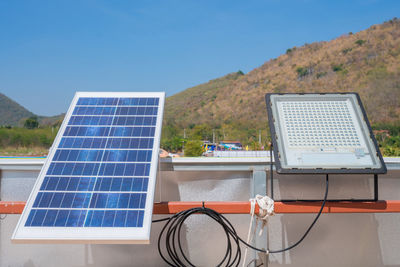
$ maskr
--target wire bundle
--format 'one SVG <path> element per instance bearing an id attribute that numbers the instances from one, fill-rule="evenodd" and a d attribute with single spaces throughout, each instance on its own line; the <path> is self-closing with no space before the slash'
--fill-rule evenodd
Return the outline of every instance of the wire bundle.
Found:
<path id="1" fill-rule="evenodd" d="M 239 244 L 241 242 L 245 243 L 238 235 L 232 224 L 221 214 L 211 209 L 204 207 L 196 207 L 178 213 L 171 217 L 153 221 L 153 222 L 168 221 L 163 227 L 158 238 L 158 250 L 160 255 L 166 263 L 172 266 L 195 266 L 184 253 L 181 243 L 181 229 L 187 219 L 194 214 L 202 214 L 211 218 L 221 226 L 225 232 L 227 243 L 227 248 L 224 257 L 216 266 L 237 266 L 241 259 L 241 250 Z M 166 253 L 161 250 L 162 239 L 165 239 L 165 245 Z M 264 251 L 253 247 L 249 245 L 247 246 L 260 251 Z"/>

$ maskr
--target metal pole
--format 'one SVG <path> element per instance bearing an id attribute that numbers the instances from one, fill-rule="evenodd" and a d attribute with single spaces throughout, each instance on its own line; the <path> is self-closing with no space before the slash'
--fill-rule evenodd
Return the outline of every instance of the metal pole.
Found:
<path id="1" fill-rule="evenodd" d="M 184 155 L 184 144 L 186 137 L 186 130 L 184 127 L 184 131 L 183 134 L 184 140 L 181 142 L 183 143 L 182 146 L 182 151 Z"/>
<path id="2" fill-rule="evenodd" d="M 213 144 L 215 144 L 215 129 L 213 129 Z"/>
<path id="3" fill-rule="evenodd" d="M 377 201 L 378 201 L 378 174 L 374 174 L 374 200 Z"/>

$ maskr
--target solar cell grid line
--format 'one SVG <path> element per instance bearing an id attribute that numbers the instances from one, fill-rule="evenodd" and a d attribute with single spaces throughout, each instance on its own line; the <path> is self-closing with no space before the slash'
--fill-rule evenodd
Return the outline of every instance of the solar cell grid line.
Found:
<path id="1" fill-rule="evenodd" d="M 95 183 L 97 182 L 99 173 L 100 172 L 100 168 L 99 168 L 95 179 Z M 89 203 L 91 203 L 93 198 L 94 193 L 92 194 L 91 194 Z M 103 151 L 101 160 L 99 161 L 103 162 L 104 154 L 105 152 Z M 86 225 L 87 213 L 88 212 L 86 212 L 84 221 Z M 112 117 L 112 121 L 114 121 L 116 110 L 115 108 L 113 119 Z M 109 128 L 108 137 L 110 133 L 111 132 L 111 128 Z M 115 98 L 114 100 L 113 98 L 113 102 L 116 102 Z M 107 142 L 109 141 L 108 139 Z"/>
<path id="2" fill-rule="evenodd" d="M 74 98 L 34 187 L 12 237 L 12 242 L 60 242 L 83 243 L 149 243 L 156 173 L 165 93 L 77 93 Z"/>

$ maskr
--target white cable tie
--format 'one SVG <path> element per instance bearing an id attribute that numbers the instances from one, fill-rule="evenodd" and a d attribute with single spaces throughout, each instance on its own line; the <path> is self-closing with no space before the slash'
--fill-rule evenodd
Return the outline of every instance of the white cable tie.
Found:
<path id="1" fill-rule="evenodd" d="M 258 220 L 262 220 L 262 225 L 259 234 L 261 236 L 263 232 L 264 227 L 266 226 L 268 221 L 268 217 L 274 215 L 274 202 L 270 197 L 266 196 L 256 195 L 256 197 L 254 198 L 249 199 L 251 206 L 250 214 L 251 216 L 247 240 L 248 245 L 252 240 L 255 234 L 258 224 Z M 243 262 L 243 267 L 245 266 L 246 259 L 247 257 L 248 248 L 246 245 Z M 251 229 L 253 225 L 254 217 L 256 217 L 256 222 L 253 233 L 251 233 Z M 259 207 L 259 212 L 257 215 L 255 212 L 255 204 L 256 202 Z"/>
<path id="2" fill-rule="evenodd" d="M 258 220 L 262 220 L 262 225 L 259 234 L 259 236 L 261 236 L 263 232 L 264 227 L 267 225 L 269 217 L 274 215 L 274 200 L 267 196 L 256 195 L 254 199 L 257 203 L 259 207 L 259 212 L 257 216 L 257 223 L 258 225 Z"/>

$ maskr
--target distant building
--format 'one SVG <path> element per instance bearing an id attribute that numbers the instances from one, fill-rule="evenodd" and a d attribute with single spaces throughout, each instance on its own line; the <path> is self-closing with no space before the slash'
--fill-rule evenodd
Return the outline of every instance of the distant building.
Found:
<path id="1" fill-rule="evenodd" d="M 243 148 L 242 144 L 238 141 L 221 141 L 219 144 L 220 147 L 224 150 L 243 150 Z"/>

